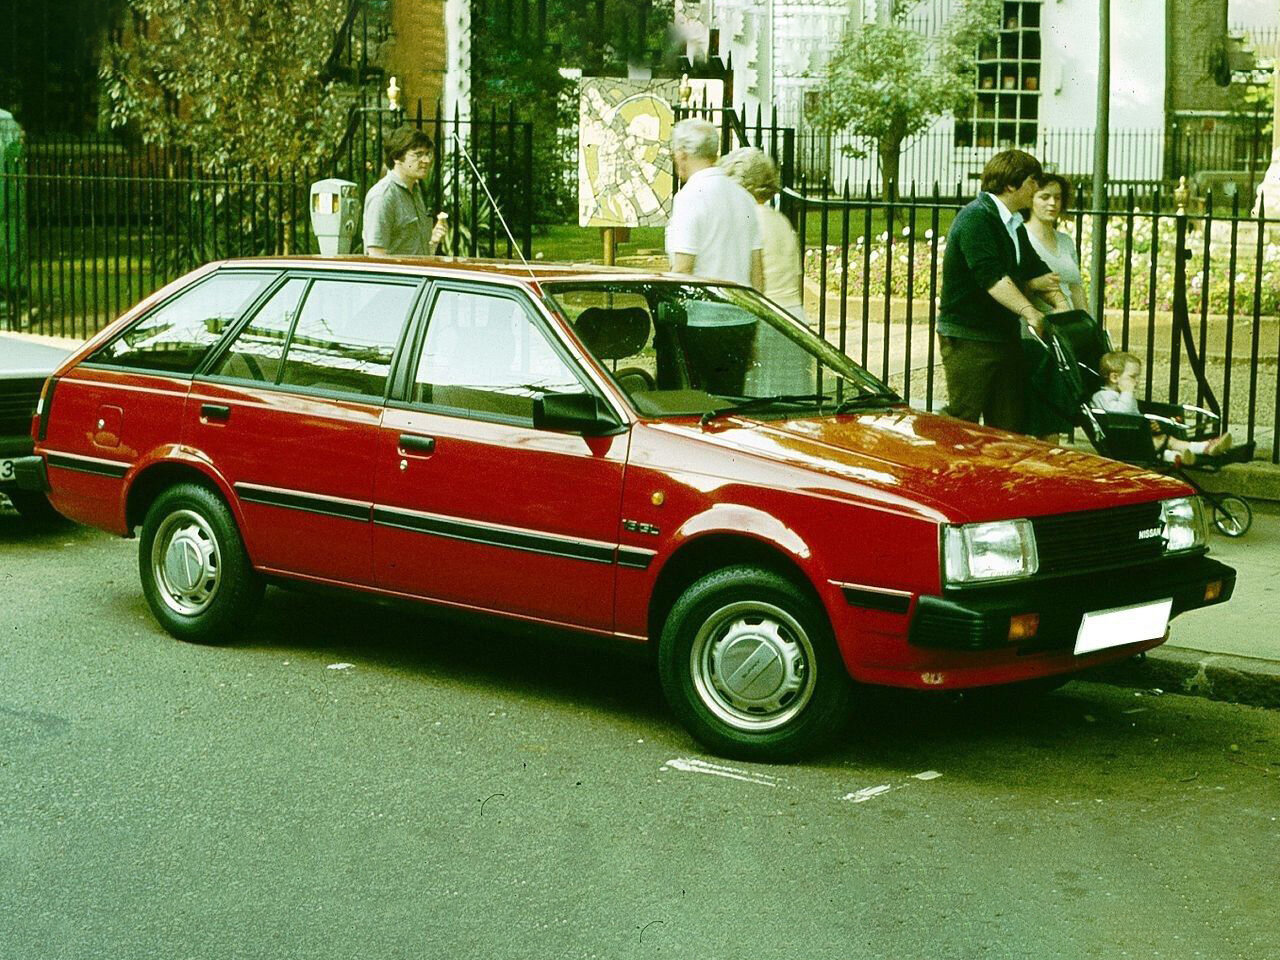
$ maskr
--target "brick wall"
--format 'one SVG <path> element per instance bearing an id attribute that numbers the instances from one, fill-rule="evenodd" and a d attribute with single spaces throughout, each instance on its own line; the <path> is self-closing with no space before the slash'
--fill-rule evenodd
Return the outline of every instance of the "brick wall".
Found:
<path id="1" fill-rule="evenodd" d="M 402 91 L 402 103 L 411 115 L 418 98 L 422 98 L 424 114 L 431 116 L 442 93 L 447 52 L 444 13 L 444 0 L 394 0 L 391 6 L 392 38 L 385 51 L 385 70 L 395 76 Z"/>

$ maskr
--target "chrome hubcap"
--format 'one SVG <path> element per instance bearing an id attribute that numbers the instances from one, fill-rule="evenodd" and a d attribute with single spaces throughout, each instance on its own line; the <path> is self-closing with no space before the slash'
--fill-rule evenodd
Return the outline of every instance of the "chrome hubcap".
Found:
<path id="1" fill-rule="evenodd" d="M 700 700 L 721 720 L 743 731 L 762 732 L 782 726 L 800 713 L 811 698 L 816 678 L 813 648 L 805 630 L 786 611 L 770 604 L 753 601 L 729 604 L 710 615 L 695 637 L 691 653 L 692 678 Z"/>
<path id="2" fill-rule="evenodd" d="M 220 584 L 221 572 L 220 552 L 213 532 L 203 517 L 193 511 L 184 510 L 168 515 L 160 526 L 152 545 L 151 568 L 162 599 L 173 611 L 184 616 L 194 616 L 208 608 L 216 596 Z"/>

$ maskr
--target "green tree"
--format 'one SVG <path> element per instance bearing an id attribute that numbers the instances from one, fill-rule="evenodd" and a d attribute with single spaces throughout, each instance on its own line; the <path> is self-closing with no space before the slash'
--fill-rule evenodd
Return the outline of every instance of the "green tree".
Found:
<path id="1" fill-rule="evenodd" d="M 101 73 L 111 126 L 132 126 L 146 143 L 191 148 L 201 163 L 213 171 L 248 163 L 268 172 L 314 168 L 331 156 L 349 115 L 339 85 L 324 76 L 350 0 L 126 0 L 133 29 L 120 30 L 104 51 Z"/>
<path id="2" fill-rule="evenodd" d="M 577 68 L 587 75 L 625 75 L 628 62 L 649 65 L 653 54 L 669 53 L 668 34 L 672 19 L 673 0 L 541 0 L 522 4 L 511 0 L 490 0 L 472 5 L 472 100 L 476 115 L 483 116 L 493 109 L 501 118 L 513 110 L 520 119 L 533 122 L 535 176 L 531 185 L 536 220 L 549 223 L 567 217 L 576 207 L 576 179 L 561 176 L 562 169 L 576 170 L 577 101 L 564 95 L 573 90 L 573 82 L 560 74 L 561 68 Z"/>
<path id="3" fill-rule="evenodd" d="M 943 28 L 936 35 L 926 36 L 906 24 L 907 4 L 898 3 L 885 23 L 851 23 L 828 62 L 820 93 L 818 123 L 831 131 L 843 131 L 875 141 L 878 151 L 884 193 L 899 181 L 902 144 L 948 111 L 960 113 L 969 107 L 974 97 L 977 48 L 982 39 L 997 34 L 1001 9 L 1000 0 L 961 0 Z"/>

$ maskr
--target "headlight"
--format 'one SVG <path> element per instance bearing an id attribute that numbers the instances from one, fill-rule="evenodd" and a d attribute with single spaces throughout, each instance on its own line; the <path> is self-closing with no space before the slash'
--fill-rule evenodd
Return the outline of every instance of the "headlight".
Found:
<path id="1" fill-rule="evenodd" d="M 943 532 L 943 558 L 945 577 L 949 584 L 961 584 L 1030 576 L 1038 570 L 1038 556 L 1032 523 L 1025 519 L 983 523 L 945 526 Z"/>
<path id="2" fill-rule="evenodd" d="M 1162 511 L 1163 535 L 1166 553 L 1180 552 L 1204 547 L 1207 539 L 1206 523 L 1200 497 L 1191 497 L 1162 501 L 1161 505 Z"/>

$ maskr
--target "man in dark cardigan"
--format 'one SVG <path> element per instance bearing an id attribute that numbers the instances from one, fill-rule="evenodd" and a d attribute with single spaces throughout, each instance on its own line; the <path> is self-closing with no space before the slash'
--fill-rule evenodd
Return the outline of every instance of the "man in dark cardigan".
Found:
<path id="1" fill-rule="evenodd" d="M 1019 150 L 1007 150 L 992 157 L 983 170 L 980 195 L 958 213 L 949 231 L 943 265 L 941 301 L 937 328 L 949 401 L 943 412 L 959 418 L 1011 430 L 1023 428 L 1023 377 L 1020 339 L 1022 322 L 1042 335 L 1045 317 L 1025 296 L 1026 289 L 1040 293 L 1052 302 L 1062 299 L 1058 280 L 1032 248 L 1020 212 L 1029 207 L 1043 170 L 1034 156 Z"/>

